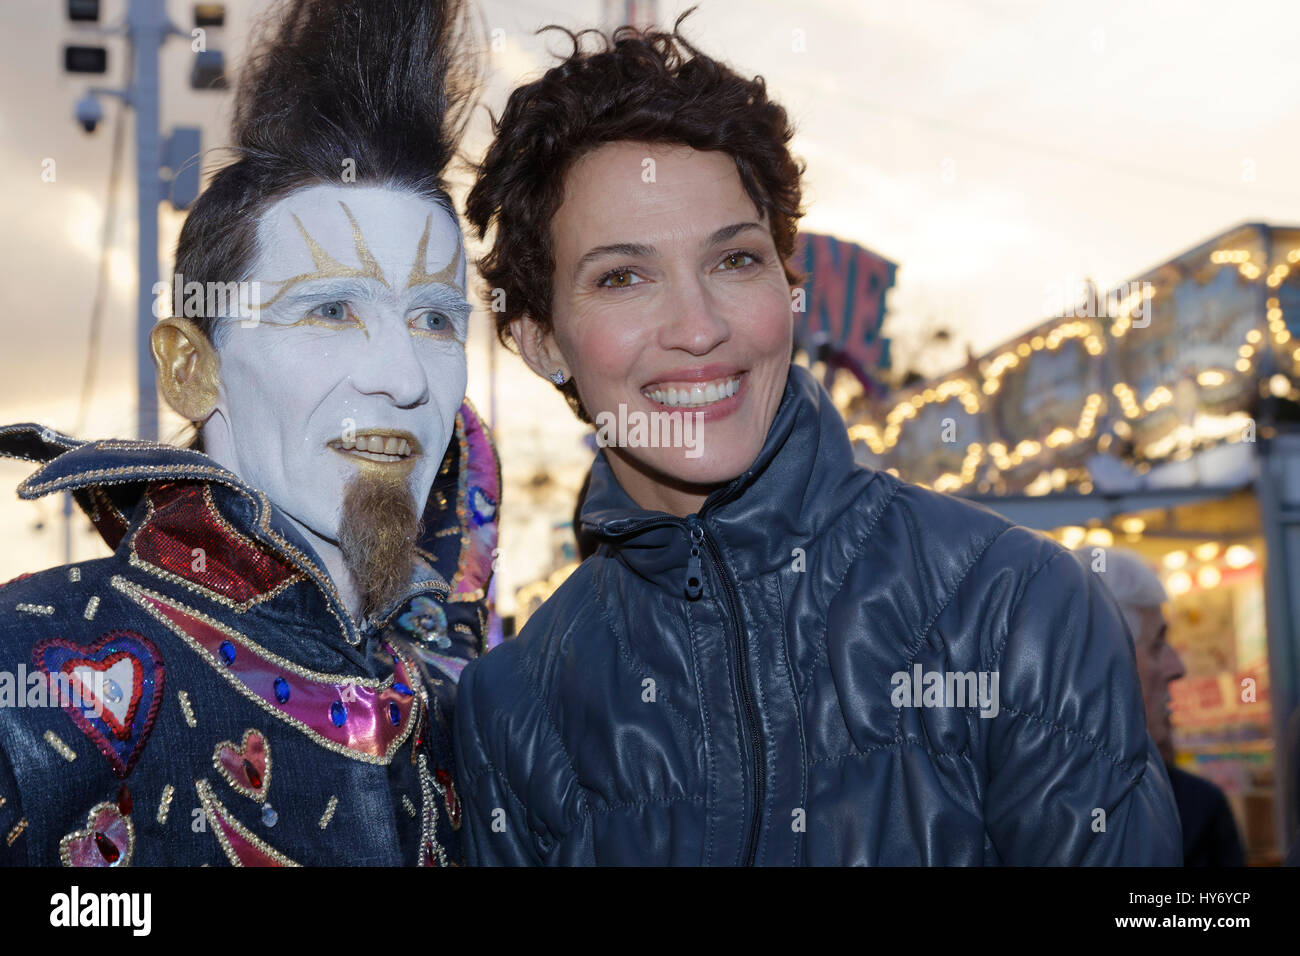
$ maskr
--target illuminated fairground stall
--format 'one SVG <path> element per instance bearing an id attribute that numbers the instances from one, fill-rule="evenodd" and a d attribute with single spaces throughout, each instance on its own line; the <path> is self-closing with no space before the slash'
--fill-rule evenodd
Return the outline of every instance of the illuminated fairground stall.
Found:
<path id="1" fill-rule="evenodd" d="M 1276 862 L 1295 838 L 1296 814 L 1298 648 L 1300 615 L 1300 229 L 1248 224 L 1226 232 L 1102 296 L 1090 290 L 1057 317 L 948 375 L 893 393 L 852 418 L 850 434 L 860 461 L 929 487 L 970 498 L 1068 545 L 1120 545 L 1134 549 L 1159 571 L 1170 595 L 1169 638 L 1182 657 L 1187 676 L 1171 685 L 1178 764 L 1219 784 L 1228 795 L 1251 862 Z"/>

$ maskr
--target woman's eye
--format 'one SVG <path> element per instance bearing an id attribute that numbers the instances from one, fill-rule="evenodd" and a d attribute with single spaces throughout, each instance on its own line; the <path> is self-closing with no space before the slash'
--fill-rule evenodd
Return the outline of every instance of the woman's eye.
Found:
<path id="1" fill-rule="evenodd" d="M 737 269 L 758 261 L 754 255 L 746 252 L 734 252 L 727 255 L 722 261 L 721 266 L 725 269 Z"/>
<path id="2" fill-rule="evenodd" d="M 598 286 L 616 288 L 625 288 L 635 284 L 640 284 L 643 280 L 637 278 L 633 281 L 635 275 L 630 269 L 618 269 L 605 274 L 598 282 Z"/>
<path id="3" fill-rule="evenodd" d="M 309 314 L 313 317 L 324 319 L 328 321 L 343 321 L 349 318 L 347 303 L 342 301 L 332 301 L 319 305 Z"/>

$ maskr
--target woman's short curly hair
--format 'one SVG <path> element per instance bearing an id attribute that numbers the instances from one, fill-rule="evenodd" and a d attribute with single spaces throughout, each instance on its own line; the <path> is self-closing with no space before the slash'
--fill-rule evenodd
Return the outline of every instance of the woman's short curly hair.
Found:
<path id="1" fill-rule="evenodd" d="M 510 346 L 510 322 L 523 316 L 551 329 L 554 263 L 551 223 L 563 200 L 565 173 L 585 154 L 609 142 L 630 141 L 685 145 L 700 151 L 723 151 L 732 157 L 745 192 L 766 216 L 790 285 L 803 282 L 789 264 L 795 250 L 804 165 L 789 152 L 794 130 L 783 107 L 769 98 L 762 76 L 747 79 L 689 44 L 679 31 L 691 8 L 678 18 L 670 32 L 622 26 L 609 35 L 590 28 L 576 33 L 552 24 L 541 31 L 560 30 L 572 41 L 572 52 L 540 78 L 514 89 L 500 117 L 493 120 L 494 138 L 467 199 L 466 217 L 482 240 L 494 228 L 491 246 L 477 264 L 503 346 Z M 579 418 L 590 422 L 572 379 L 559 387 Z"/>

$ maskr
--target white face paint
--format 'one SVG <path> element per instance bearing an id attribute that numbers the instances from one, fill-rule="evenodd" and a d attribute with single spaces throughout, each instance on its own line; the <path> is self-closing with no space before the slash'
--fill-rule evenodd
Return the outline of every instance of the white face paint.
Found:
<path id="1" fill-rule="evenodd" d="M 249 279 L 261 283 L 256 323 L 225 318 L 216 337 L 220 366 L 220 394 L 215 412 L 204 427 L 205 446 L 212 457 L 257 489 L 306 530 L 327 542 L 337 542 L 345 487 L 361 467 L 404 476 L 421 511 L 449 441 L 466 386 L 465 338 L 470 310 L 459 225 L 438 203 L 409 192 L 380 187 L 314 185 L 295 192 L 270 207 L 258 227 L 258 255 Z"/>

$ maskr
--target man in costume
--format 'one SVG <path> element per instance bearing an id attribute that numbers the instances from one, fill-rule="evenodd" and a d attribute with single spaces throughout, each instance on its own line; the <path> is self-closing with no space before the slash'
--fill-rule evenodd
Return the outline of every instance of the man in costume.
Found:
<path id="1" fill-rule="evenodd" d="M 162 395 L 198 428 L 192 448 L 134 441 L 82 442 L 31 424 L 0 428 L 0 453 L 39 463 L 18 491 L 25 498 L 70 491 L 113 551 L 112 556 L 26 576 L 0 589 L 0 862 L 24 865 L 110 866 L 145 865 L 445 864 L 459 862 L 459 816 L 449 724 L 459 672 L 484 646 L 500 470 L 486 430 L 465 400 L 466 252 L 440 175 L 453 154 L 473 77 L 465 72 L 464 10 L 451 0 L 328 1 L 290 5 L 242 85 L 235 115 L 236 162 L 219 171 L 187 220 L 176 253 L 184 307 L 155 326 L 152 343 Z M 215 307 L 212 288 L 240 291 Z"/>

